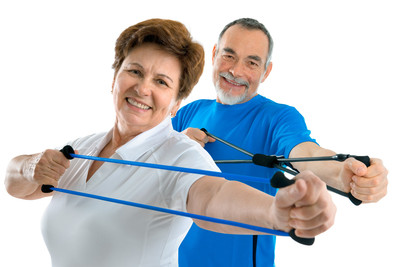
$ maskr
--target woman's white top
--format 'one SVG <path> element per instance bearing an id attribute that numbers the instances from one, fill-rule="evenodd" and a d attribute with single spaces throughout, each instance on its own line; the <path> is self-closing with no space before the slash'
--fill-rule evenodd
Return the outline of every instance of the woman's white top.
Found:
<path id="1" fill-rule="evenodd" d="M 53 197 L 44 215 L 42 223 L 42 232 L 52 260 L 53 267 L 87 267 L 178 266 L 178 247 L 192 224 L 192 219 L 88 198 L 55 192 Z M 73 159 L 70 166 L 60 180 L 58 187 L 77 191 L 183 211 L 186 211 L 186 204 L 189 187 L 203 175 L 184 173 L 109 163 L 104 163 L 86 183 L 88 171 L 92 161 L 81 159 Z M 209 154 L 199 145 L 184 135 L 173 130 L 169 117 L 159 125 L 139 135 L 117 150 L 111 158 L 127 160 L 219 171 Z M 97 156 L 112 137 L 112 131 L 107 133 L 97 134 L 78 139 L 70 144 L 79 154 Z"/>

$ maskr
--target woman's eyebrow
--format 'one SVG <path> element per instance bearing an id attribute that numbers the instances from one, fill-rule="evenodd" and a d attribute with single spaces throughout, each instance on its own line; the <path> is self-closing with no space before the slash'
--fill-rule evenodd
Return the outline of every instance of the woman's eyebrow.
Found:
<path id="1" fill-rule="evenodd" d="M 139 63 L 135 62 L 131 62 L 126 64 L 125 69 L 130 67 L 135 66 L 141 69 L 142 70 L 144 70 L 144 67 Z M 173 79 L 166 74 L 161 73 L 157 73 L 157 76 L 165 78 L 169 80 L 173 83 L 174 83 Z"/>

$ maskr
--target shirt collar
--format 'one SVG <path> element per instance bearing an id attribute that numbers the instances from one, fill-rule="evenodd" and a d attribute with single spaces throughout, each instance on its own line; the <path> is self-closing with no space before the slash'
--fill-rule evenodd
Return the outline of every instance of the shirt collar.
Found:
<path id="1" fill-rule="evenodd" d="M 138 135 L 132 139 L 124 145 L 117 149 L 116 154 L 122 158 L 120 159 L 129 160 L 136 160 L 142 155 L 156 145 L 161 143 L 165 141 L 170 135 L 173 130 L 172 124 L 170 116 L 167 116 L 161 123 L 154 127 Z"/>

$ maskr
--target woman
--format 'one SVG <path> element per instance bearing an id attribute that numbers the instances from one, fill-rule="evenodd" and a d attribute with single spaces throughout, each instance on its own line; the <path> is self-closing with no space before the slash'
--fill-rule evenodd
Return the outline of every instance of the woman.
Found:
<path id="1" fill-rule="evenodd" d="M 42 232 L 54 266 L 177 266 L 177 253 L 179 245 L 192 223 L 190 219 L 58 193 L 44 194 L 40 189 L 43 183 L 69 189 L 210 216 L 289 231 L 294 223 L 298 225 L 297 234 L 305 237 L 314 236 L 326 230 L 333 224 L 334 207 L 322 182 L 315 176 L 307 174 L 289 190 L 282 189 L 281 201 L 278 194 L 276 199 L 240 183 L 219 178 L 106 163 L 96 161 L 74 160 L 70 162 L 57 150 L 47 150 L 39 154 L 18 156 L 10 162 L 6 177 L 6 188 L 11 195 L 25 199 L 35 199 L 53 195 L 52 200 L 43 217 Z M 211 158 L 199 145 L 185 136 L 172 130 L 170 118 L 178 109 L 182 99 L 187 97 L 202 73 L 204 62 L 204 53 L 201 45 L 193 42 L 187 29 L 179 22 L 168 20 L 153 19 L 136 24 L 122 32 L 116 43 L 112 92 L 116 115 L 114 127 L 107 133 L 96 134 L 75 140 L 69 144 L 81 154 L 203 169 L 218 170 Z M 254 234 L 247 230 L 204 222 L 196 221 L 200 227 L 220 232 Z M 293 207 L 300 199 L 307 208 L 307 215 L 300 218 L 291 218 Z M 311 202 L 306 197 L 308 191 L 318 192 L 318 197 Z M 298 214 L 303 214 L 301 208 L 297 208 Z"/>

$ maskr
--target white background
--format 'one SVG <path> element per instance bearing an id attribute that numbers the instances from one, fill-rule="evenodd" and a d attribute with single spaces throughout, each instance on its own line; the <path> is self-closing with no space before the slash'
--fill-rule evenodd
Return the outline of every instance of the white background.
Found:
<path id="1" fill-rule="evenodd" d="M 399 255 L 398 206 L 399 202 L 398 135 L 400 74 L 399 6 L 396 2 L 387 0 L 371 1 L 340 0 L 336 1 L 289 0 L 273 1 L 174 1 L 2 1 L 0 5 L 0 80 L 1 136 L 0 171 L 2 177 L 11 158 L 19 154 L 40 152 L 45 149 L 61 146 L 67 141 L 96 132 L 109 130 L 113 125 L 114 117 L 110 91 L 113 74 L 112 68 L 114 43 L 120 32 L 129 26 L 146 19 L 157 17 L 179 20 L 187 26 L 196 40 L 203 44 L 206 52 L 206 66 L 201 80 L 185 103 L 200 98 L 215 98 L 211 78 L 211 49 L 224 25 L 238 17 L 253 17 L 264 23 L 274 37 L 273 69 L 268 79 L 260 86 L 259 93 L 278 102 L 295 106 L 304 116 L 314 138 L 324 147 L 332 149 L 339 153 L 350 153 L 382 158 L 390 172 L 389 179 L 390 183 L 388 196 L 379 203 L 356 207 L 343 197 L 333 196 L 338 209 L 335 226 L 318 238 L 312 247 L 305 247 L 285 237 L 277 237 L 276 260 L 278 266 L 400 266 Z M 49 200 L 25 201 L 8 196 L 2 185 L 0 189 L 0 266 L 50 266 L 50 258 L 41 236 L 40 227 L 41 216 Z"/>

